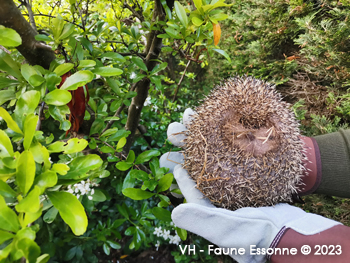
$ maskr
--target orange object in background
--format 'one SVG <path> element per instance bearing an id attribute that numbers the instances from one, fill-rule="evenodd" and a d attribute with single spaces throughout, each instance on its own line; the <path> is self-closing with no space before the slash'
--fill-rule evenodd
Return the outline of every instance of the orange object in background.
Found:
<path id="1" fill-rule="evenodd" d="M 69 121 L 71 122 L 71 127 L 66 133 L 67 136 L 70 131 L 77 132 L 78 132 L 80 127 L 83 123 L 85 114 L 86 106 L 86 104 L 89 100 L 89 94 L 87 86 L 85 84 L 86 92 L 86 98 L 85 96 L 84 87 L 79 87 L 75 90 L 71 90 L 70 93 L 72 94 L 72 98 L 70 102 L 66 105 L 69 107 L 70 111 Z M 71 75 L 69 71 L 62 76 L 62 81 L 58 87 L 59 89 L 70 75 Z"/>
<path id="2" fill-rule="evenodd" d="M 214 40 L 214 45 L 217 46 L 220 40 L 221 36 L 221 28 L 219 23 L 215 24 L 213 22 L 213 26 Z"/>

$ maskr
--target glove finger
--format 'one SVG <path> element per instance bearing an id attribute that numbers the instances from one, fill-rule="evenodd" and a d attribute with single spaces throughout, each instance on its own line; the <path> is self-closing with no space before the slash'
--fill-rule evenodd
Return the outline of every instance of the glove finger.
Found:
<path id="1" fill-rule="evenodd" d="M 275 228 L 271 222 L 263 220 L 254 220 L 247 218 L 236 218 L 232 211 L 231 215 L 219 212 L 224 209 L 212 208 L 208 208 L 200 205 L 192 204 L 183 204 L 176 207 L 172 213 L 172 219 L 176 226 L 187 230 L 201 236 L 220 247 L 229 248 L 245 248 L 245 253 L 243 256 L 231 254 L 232 257 L 239 262 L 265 262 L 264 256 L 250 256 L 249 253 L 250 245 L 255 245 L 260 248 L 263 247 L 268 248 L 274 237 L 278 233 L 279 229 Z"/>
<path id="2" fill-rule="evenodd" d="M 173 122 L 175 123 L 172 123 L 168 126 L 167 135 L 169 141 L 176 146 L 180 147 L 184 146 L 184 144 L 183 140 L 188 136 L 185 135 L 185 131 L 188 129 L 182 124 L 177 122 Z"/>
<path id="3" fill-rule="evenodd" d="M 182 164 L 184 160 L 184 157 L 182 153 L 178 152 L 168 152 L 164 154 L 163 154 L 160 159 L 159 161 L 160 163 L 160 167 L 164 167 L 169 168 L 169 173 L 174 173 L 174 167 L 179 164 Z"/>
<path id="4" fill-rule="evenodd" d="M 195 114 L 197 113 L 190 108 L 187 108 L 184 113 L 183 118 L 183 123 L 187 128 L 189 124 L 192 121 L 194 113 Z"/>
<path id="5" fill-rule="evenodd" d="M 196 183 L 190 178 L 188 173 L 187 170 L 182 167 L 182 165 L 176 165 L 174 169 L 174 176 L 180 189 L 182 193 L 185 197 L 187 201 L 187 202 L 196 204 L 208 207 L 214 207 L 214 206 L 196 187 Z"/>

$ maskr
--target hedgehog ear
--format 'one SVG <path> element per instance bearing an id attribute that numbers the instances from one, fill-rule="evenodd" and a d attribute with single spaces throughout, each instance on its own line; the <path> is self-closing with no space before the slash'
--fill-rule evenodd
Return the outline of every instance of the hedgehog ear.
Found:
<path id="1" fill-rule="evenodd" d="M 198 114 L 190 108 L 187 108 L 184 113 L 183 118 L 183 124 L 187 127 L 190 123 L 192 120 L 194 116 L 192 115 Z"/>

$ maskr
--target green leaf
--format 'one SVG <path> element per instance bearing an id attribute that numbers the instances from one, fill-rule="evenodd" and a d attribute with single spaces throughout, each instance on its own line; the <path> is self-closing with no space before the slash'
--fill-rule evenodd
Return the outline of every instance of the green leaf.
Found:
<path id="1" fill-rule="evenodd" d="M 72 97 L 71 93 L 69 91 L 65 90 L 56 89 L 46 94 L 46 95 L 44 99 L 45 103 L 50 104 L 48 105 L 62 106 L 67 104 L 71 101 Z"/>
<path id="2" fill-rule="evenodd" d="M 79 71 L 68 77 L 60 89 L 63 90 L 76 90 L 78 87 L 83 86 L 92 81 L 94 77 L 94 75 L 91 71 L 85 70 L 81 71 Z"/>
<path id="3" fill-rule="evenodd" d="M 107 240 L 108 245 L 112 248 L 115 249 L 120 249 L 121 247 L 121 245 L 117 242 L 109 240 Z"/>
<path id="4" fill-rule="evenodd" d="M 142 152 L 136 159 L 136 160 L 135 164 L 139 164 L 149 161 L 152 157 L 157 156 L 161 155 L 159 154 L 161 153 L 157 150 L 147 150 L 149 151 Z"/>
<path id="5" fill-rule="evenodd" d="M 144 71 L 147 72 L 148 70 L 142 59 L 138 57 L 132 57 L 131 60 L 132 62 Z"/>
<path id="6" fill-rule="evenodd" d="M 228 18 L 228 15 L 224 13 L 220 12 L 221 13 L 217 13 L 213 15 L 210 15 L 210 18 L 215 20 L 218 21 L 224 20 Z M 211 11 L 214 12 L 216 11 Z"/>
<path id="7" fill-rule="evenodd" d="M 34 213 L 38 211 L 40 207 L 40 201 L 39 197 L 40 193 L 40 189 L 38 186 L 34 186 L 33 190 L 30 191 L 27 196 L 18 203 L 15 207 L 18 213 L 19 212 L 30 213 Z"/>
<path id="8" fill-rule="evenodd" d="M 17 80 L 21 81 L 23 78 L 18 65 L 11 57 L 11 56 L 4 51 L 0 49 L 0 70 L 4 71 L 13 76 L 17 78 Z"/>
<path id="9" fill-rule="evenodd" d="M 16 47 L 22 44 L 22 40 L 19 34 L 14 30 L 10 28 L 7 28 L 1 25 L 0 26 L 0 45 L 2 45 L 6 47 Z"/>
<path id="10" fill-rule="evenodd" d="M 106 255 L 110 255 L 110 248 L 107 243 L 104 243 L 103 246 L 103 250 Z"/>
<path id="11" fill-rule="evenodd" d="M 169 173 L 169 174 L 164 175 L 159 181 L 157 188 L 157 193 L 165 191 L 169 189 L 172 183 L 174 176 L 173 178 L 173 174 Z"/>
<path id="12" fill-rule="evenodd" d="M 14 154 L 12 144 L 10 139 L 7 135 L 3 130 L 0 130 L 0 158 L 8 157 L 12 157 Z"/>
<path id="13" fill-rule="evenodd" d="M 141 190 L 142 189 L 129 188 L 125 188 L 127 189 L 123 189 L 122 192 L 124 195 L 134 200 L 142 200 L 147 199 L 155 195 L 155 193 L 150 193 L 152 192 Z"/>
<path id="14" fill-rule="evenodd" d="M 23 133 L 20 129 L 17 124 L 12 118 L 9 114 L 4 108 L 0 107 L 0 117 L 2 117 L 5 121 L 7 124 L 8 128 L 20 134 L 24 134 Z"/>
<path id="15" fill-rule="evenodd" d="M 126 162 L 133 163 L 135 159 L 135 154 L 133 150 L 130 150 L 126 160 Z"/>
<path id="16" fill-rule="evenodd" d="M 63 19 L 59 14 L 57 17 L 52 20 L 52 22 L 53 22 L 51 27 L 55 40 L 59 40 L 58 39 L 61 34 L 65 23 Z"/>
<path id="17" fill-rule="evenodd" d="M 168 28 L 165 29 L 166 33 L 171 37 L 177 39 L 182 39 L 182 38 L 179 32 L 173 28 L 168 27 Z"/>
<path id="18" fill-rule="evenodd" d="M 193 0 L 193 2 L 196 8 L 199 9 L 202 7 L 202 0 Z"/>
<path id="19" fill-rule="evenodd" d="M 33 213 L 25 213 L 24 219 L 22 223 L 21 221 L 21 226 L 23 227 L 27 226 L 32 223 L 39 218 L 42 214 L 42 210 L 43 210 L 41 206 L 40 208 L 37 212 Z"/>
<path id="20" fill-rule="evenodd" d="M 166 0 L 161 0 L 161 3 L 166 13 L 168 19 L 171 20 L 172 18 L 172 14 L 170 9 L 167 5 L 167 4 Z"/>
<path id="21" fill-rule="evenodd" d="M 56 172 L 49 170 L 47 170 L 35 178 L 34 182 L 35 186 L 39 187 L 40 189 L 40 194 L 42 194 L 46 189 L 47 188 L 55 186 L 57 184 L 57 180 L 58 180 Z"/>
<path id="22" fill-rule="evenodd" d="M 54 221 L 57 216 L 58 212 L 57 208 L 53 207 L 51 207 L 45 214 L 43 218 L 44 222 L 49 223 L 47 224 L 51 224 Z"/>
<path id="23" fill-rule="evenodd" d="M 103 53 L 101 56 L 101 58 L 105 58 L 115 60 L 122 62 L 122 63 L 126 61 L 126 59 L 121 55 L 115 52 L 105 52 L 107 53 Z"/>
<path id="24" fill-rule="evenodd" d="M 70 23 L 66 23 L 64 26 L 63 30 L 61 34 L 58 38 L 58 40 L 62 40 L 68 38 L 74 31 L 74 25 Z"/>
<path id="25" fill-rule="evenodd" d="M 0 105 L 1 105 L 6 102 L 13 99 L 16 99 L 16 96 L 14 91 L 10 90 L 2 90 L 4 91 L 0 91 Z"/>
<path id="26" fill-rule="evenodd" d="M 125 171 L 129 169 L 133 166 L 133 163 L 130 163 L 122 161 L 120 163 L 119 161 L 116 165 L 116 168 L 120 170 L 121 171 Z"/>
<path id="27" fill-rule="evenodd" d="M 70 169 L 67 173 L 62 179 L 79 179 L 85 176 L 85 175 L 87 171 L 96 169 L 101 166 L 103 162 L 101 158 L 98 155 L 94 154 L 88 154 L 90 155 L 76 157 L 73 161 L 71 161 L 68 165 Z"/>
<path id="28" fill-rule="evenodd" d="M 18 85 L 19 83 L 19 81 L 10 79 L 5 77 L 0 77 L 0 89 L 7 87 L 14 86 Z"/>
<path id="29" fill-rule="evenodd" d="M 70 71 L 74 66 L 74 64 L 72 63 L 64 63 L 62 64 L 61 64 L 55 68 L 54 72 L 55 74 L 56 72 L 57 76 L 61 76 L 66 73 Z"/>
<path id="30" fill-rule="evenodd" d="M 17 123 L 20 126 L 18 127 L 22 129 L 26 114 L 27 115 L 35 112 L 35 110 L 39 103 L 40 99 L 40 92 L 39 92 L 35 90 L 31 90 L 21 94 L 21 95 L 17 102 L 15 110 L 13 116 L 14 114 L 14 119 Z M 17 133 L 18 131 L 13 130 Z"/>
<path id="31" fill-rule="evenodd" d="M 231 63 L 231 60 L 229 56 L 224 50 L 218 49 L 212 49 L 222 55 Z"/>
<path id="32" fill-rule="evenodd" d="M 106 130 L 100 137 L 110 136 L 111 135 L 117 132 L 118 130 L 118 128 L 113 128 Z"/>
<path id="33" fill-rule="evenodd" d="M 4 197 L 16 197 L 17 194 L 16 193 L 7 183 L 1 180 L 0 181 L 0 195 L 2 195 Z M 1 241 L 0 243 L 1 245 Z"/>
<path id="34" fill-rule="evenodd" d="M 31 187 L 34 181 L 35 173 L 35 162 L 32 153 L 27 150 L 22 152 L 19 158 L 17 163 L 16 174 L 16 182 L 20 190 L 23 194 L 25 196 Z"/>
<path id="35" fill-rule="evenodd" d="M 127 141 L 125 137 L 124 137 L 119 140 L 116 149 L 117 147 L 117 150 L 122 148 L 123 146 L 124 148 L 124 144 L 125 145 Z"/>
<path id="36" fill-rule="evenodd" d="M 96 190 L 95 188 L 94 193 L 92 196 L 92 201 L 100 202 L 104 202 L 106 200 L 106 196 L 105 195 L 101 190 L 97 189 Z"/>
<path id="37" fill-rule="evenodd" d="M 50 259 L 50 255 L 48 254 L 44 254 L 42 255 L 37 258 L 35 263 L 47 263 L 49 260 Z"/>
<path id="38" fill-rule="evenodd" d="M 86 147 L 88 144 L 88 142 L 84 139 L 73 138 L 73 139 L 68 140 L 67 143 L 61 141 L 57 141 L 49 145 L 47 148 L 49 152 L 62 152 L 62 151 L 66 154 L 70 154 L 83 151 Z"/>
<path id="39" fill-rule="evenodd" d="M 121 75 L 123 72 L 124 71 L 118 68 L 108 67 L 98 67 L 91 71 L 94 73 L 98 75 L 100 75 L 105 77 Z"/>
<path id="40" fill-rule="evenodd" d="M 54 163 L 51 169 L 52 171 L 57 173 L 61 175 L 66 175 L 70 168 L 65 164 L 61 163 L 56 163 L 55 165 Z"/>
<path id="41" fill-rule="evenodd" d="M 36 126 L 38 122 L 39 118 L 39 116 L 37 116 L 32 113 L 28 115 L 27 116 L 24 123 L 24 135 L 23 146 L 25 150 L 28 150 L 30 147 L 36 130 Z"/>
<path id="42" fill-rule="evenodd" d="M 122 189 L 123 190 L 127 188 L 133 188 L 136 184 L 136 179 L 131 176 L 131 170 L 126 176 L 123 182 Z"/>
<path id="43" fill-rule="evenodd" d="M 72 230 L 74 234 L 78 236 L 84 234 L 86 230 L 88 221 L 87 222 L 87 217 L 83 206 L 74 195 L 67 192 L 47 192 L 47 194 L 52 203 L 58 210 L 63 220 L 69 225 Z"/>
<path id="44" fill-rule="evenodd" d="M 38 41 L 42 41 L 47 42 L 52 41 L 54 40 L 50 37 L 46 35 L 42 34 L 39 34 L 35 36 L 35 39 Z"/>
<path id="45" fill-rule="evenodd" d="M 174 4 L 175 10 L 175 11 L 180 21 L 185 28 L 187 28 L 188 24 L 188 18 L 185 10 L 183 6 L 177 1 L 176 0 Z"/>
<path id="46" fill-rule="evenodd" d="M 1 195 L 0 197 L 0 229 L 9 231 L 13 232 L 17 232 L 20 228 L 20 225 L 18 221 L 16 213 L 10 208 L 7 206 L 5 201 L 3 197 Z"/>
<path id="47" fill-rule="evenodd" d="M 96 133 L 100 133 L 103 129 L 105 127 L 104 120 L 99 118 L 96 118 L 91 127 L 90 131 L 90 135 L 92 135 Z"/>
<path id="48" fill-rule="evenodd" d="M 15 237 L 13 234 L 6 231 L 0 230 L 0 244 L 4 243 L 3 242 L 12 238 Z M 1 253 L 0 255 L 0 260 L 1 258 Z"/>
<path id="49" fill-rule="evenodd" d="M 163 70 L 167 67 L 168 63 L 166 62 L 162 62 L 164 63 L 158 64 L 156 65 L 150 73 L 150 75 L 153 75 Z"/>
<path id="50" fill-rule="evenodd" d="M 23 64 L 21 67 L 21 71 L 22 75 L 31 85 L 36 86 L 40 85 L 43 81 L 40 81 L 44 78 L 43 77 L 39 76 L 38 73 L 33 66 L 31 66 L 28 64 Z M 35 79 L 35 77 L 31 79 L 31 77 L 38 75 L 39 79 Z M 41 79 L 39 78 L 41 77 Z"/>
<path id="51" fill-rule="evenodd" d="M 167 222 L 170 222 L 171 220 L 171 215 L 170 211 L 167 210 L 163 208 L 157 207 L 152 208 L 151 210 L 154 215 L 155 216 L 160 220 Z"/>
<path id="52" fill-rule="evenodd" d="M 194 25 L 198 27 L 202 25 L 204 22 L 201 18 L 194 16 L 193 18 L 192 16 L 192 21 Z"/>
<path id="53" fill-rule="evenodd" d="M 39 246 L 32 240 L 28 238 L 22 238 L 16 243 L 16 247 L 18 251 L 22 253 L 27 260 L 28 263 L 36 263 L 37 258 L 40 256 L 41 250 Z"/>
<path id="54" fill-rule="evenodd" d="M 138 170 L 133 170 L 130 172 L 130 176 L 139 180 L 145 181 L 149 179 L 149 177 L 148 173 L 144 172 L 146 171 Z"/>
<path id="55" fill-rule="evenodd" d="M 74 138 L 69 140 L 68 140 L 66 145 L 64 147 L 64 154 L 70 154 L 83 151 L 87 146 L 88 144 L 87 140 L 83 139 Z"/>
<path id="56" fill-rule="evenodd" d="M 78 69 L 89 67 L 94 67 L 96 64 L 97 63 L 93 60 L 81 60 L 79 63 Z"/>
<path id="57" fill-rule="evenodd" d="M 176 227 L 176 231 L 179 237 L 184 241 L 187 239 L 187 231 L 184 229 L 183 229 Z"/>

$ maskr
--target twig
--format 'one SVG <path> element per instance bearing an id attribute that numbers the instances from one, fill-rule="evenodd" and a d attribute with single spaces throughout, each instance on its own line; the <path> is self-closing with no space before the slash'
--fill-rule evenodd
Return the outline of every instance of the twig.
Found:
<path id="1" fill-rule="evenodd" d="M 188 60 L 188 62 L 180 79 L 177 85 L 173 98 L 172 102 L 175 102 L 180 86 L 184 78 L 186 72 L 191 62 L 191 60 Z"/>
<path id="2" fill-rule="evenodd" d="M 43 103 L 41 104 L 38 116 L 39 116 L 38 123 L 37 121 L 36 131 L 40 130 L 41 126 L 41 116 L 43 115 L 44 105 L 45 107 L 45 102 L 41 102 Z"/>
<path id="3" fill-rule="evenodd" d="M 56 18 L 56 16 L 49 15 L 40 13 L 38 14 L 33 14 L 33 16 L 41 16 L 53 18 Z M 69 23 L 73 24 L 78 27 L 84 30 L 85 30 L 84 27 L 81 26 L 77 24 L 66 19 L 62 19 L 65 21 Z M 23 14 L 24 16 L 28 16 L 28 14 Z"/>
<path id="4" fill-rule="evenodd" d="M 124 5 L 124 7 L 128 9 L 133 13 L 134 17 L 138 18 L 141 22 L 144 22 L 144 17 L 139 13 L 132 7 L 130 5 L 125 2 Z"/>

